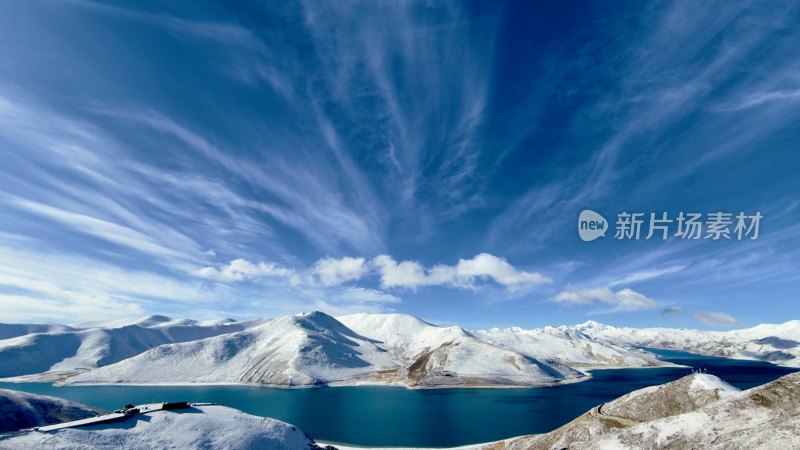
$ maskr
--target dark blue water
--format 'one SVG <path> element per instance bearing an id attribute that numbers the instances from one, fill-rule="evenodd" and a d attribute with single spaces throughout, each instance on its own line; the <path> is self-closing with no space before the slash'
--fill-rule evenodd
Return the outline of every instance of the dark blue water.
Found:
<path id="1" fill-rule="evenodd" d="M 458 389 L 412 390 L 390 387 L 345 387 L 295 390 L 255 387 L 229 386 L 153 387 L 121 386 L 76 386 L 57 387 L 44 383 L 0 383 L 0 387 L 56 396 L 111 410 L 126 404 L 164 401 L 218 402 L 252 414 L 276 418 L 295 424 L 319 440 L 369 446 L 452 446 L 491 441 L 527 434 L 547 432 L 571 420 L 594 406 L 640 388 L 672 381 L 692 372 L 690 368 L 664 368 L 660 369 L 614 369 L 593 371 L 593 379 L 583 382 L 553 387 L 517 389 Z M 700 356 L 678 351 L 651 350 L 661 355 L 662 359 L 696 368 L 704 368 L 742 390 L 771 381 L 795 370 L 758 362 Z"/>

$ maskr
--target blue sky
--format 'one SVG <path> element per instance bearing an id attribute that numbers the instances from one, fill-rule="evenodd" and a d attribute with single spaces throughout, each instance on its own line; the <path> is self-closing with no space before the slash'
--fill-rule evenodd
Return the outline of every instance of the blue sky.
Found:
<path id="1" fill-rule="evenodd" d="M 156 313 L 192 318 L 275 316 L 316 309 L 332 313 L 396 311 L 470 327 L 572 324 L 591 319 L 617 325 L 711 327 L 742 326 L 800 318 L 800 175 L 800 60 L 796 56 L 800 16 L 795 2 L 587 2 L 578 7 L 556 2 L 250 2 L 161 2 L 25 1 L 0 5 L 0 321 L 75 321 Z M 714 213 L 762 213 L 758 239 L 613 239 L 613 228 L 619 212 Z M 584 208 L 604 214 L 612 228 L 605 238 L 583 243 L 577 235 L 577 217 Z"/>

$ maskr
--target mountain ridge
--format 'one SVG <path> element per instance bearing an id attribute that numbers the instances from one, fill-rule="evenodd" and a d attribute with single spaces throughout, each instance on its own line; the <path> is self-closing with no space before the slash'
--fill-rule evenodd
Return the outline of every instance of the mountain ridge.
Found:
<path id="1" fill-rule="evenodd" d="M 3 324 L 7 330 L 30 330 L 35 332 L 0 340 L 0 377 L 20 381 L 53 380 L 69 383 L 244 383 L 281 386 L 318 386 L 348 384 L 396 385 L 414 387 L 493 386 L 528 386 L 579 381 L 589 378 L 588 371 L 600 368 L 631 367 L 654 367 L 670 365 L 640 347 L 674 348 L 703 354 L 761 360 L 789 366 L 800 364 L 800 321 L 789 321 L 783 324 L 765 324 L 741 330 L 713 331 L 661 328 L 619 328 L 593 321 L 571 326 L 548 326 L 530 329 L 516 327 L 467 330 L 458 326 L 438 326 L 408 314 L 355 314 L 333 317 L 317 310 L 292 316 L 234 322 L 227 319 L 199 321 L 154 315 L 137 318 L 63 326 L 56 324 Z"/>

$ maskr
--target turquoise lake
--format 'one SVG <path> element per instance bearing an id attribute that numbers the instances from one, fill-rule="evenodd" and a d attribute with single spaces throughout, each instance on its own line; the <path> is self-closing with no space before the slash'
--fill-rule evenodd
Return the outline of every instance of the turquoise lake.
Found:
<path id="1" fill-rule="evenodd" d="M 295 424 L 318 440 L 368 446 L 444 447 L 492 441 L 520 435 L 546 432 L 558 427 L 598 404 L 643 387 L 667 382 L 691 373 L 690 368 L 661 368 L 657 369 L 614 369 L 593 371 L 593 378 L 584 382 L 546 388 L 411 390 L 393 387 L 344 387 L 313 389 L 286 389 L 234 386 L 151 387 L 126 386 L 102 386 L 56 387 L 46 383 L 0 383 L 0 387 L 56 396 L 111 410 L 128 403 L 134 404 L 164 401 L 217 402 L 252 414 L 276 418 Z M 759 362 L 700 356 L 678 351 L 654 350 L 665 360 L 692 367 L 703 368 L 743 390 L 765 383 L 796 370 Z"/>

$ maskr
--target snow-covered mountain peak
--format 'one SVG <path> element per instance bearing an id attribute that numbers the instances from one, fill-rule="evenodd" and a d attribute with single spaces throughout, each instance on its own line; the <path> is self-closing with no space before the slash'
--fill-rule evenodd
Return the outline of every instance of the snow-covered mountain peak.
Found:
<path id="1" fill-rule="evenodd" d="M 435 348 L 460 338 L 473 336 L 459 326 L 442 327 L 431 324 L 411 315 L 401 314 L 362 314 L 364 313 L 338 317 L 339 321 L 359 334 L 372 337 L 391 348 L 400 348 L 409 354 L 415 354 Z"/>
<path id="2" fill-rule="evenodd" d="M 690 382 L 689 392 L 708 391 L 718 391 L 722 396 L 726 396 L 739 390 L 718 377 L 714 375 L 703 373 L 696 373 L 689 376 Z"/>
<path id="3" fill-rule="evenodd" d="M 575 326 L 574 328 L 581 330 L 606 329 L 611 329 L 616 328 L 609 325 L 603 324 L 593 320 L 589 320 Z"/>
<path id="4" fill-rule="evenodd" d="M 362 336 L 346 326 L 334 317 L 319 311 L 312 311 L 290 316 L 282 317 L 266 323 L 257 328 L 293 327 L 302 333 L 310 336 L 317 335 L 323 335 L 338 342 L 342 342 L 350 340 L 354 340 L 374 343 L 378 341 Z"/>
<path id="5" fill-rule="evenodd" d="M 210 382 L 251 383 L 274 385 L 317 385 L 354 379 L 398 364 L 371 340 L 357 334 L 329 315 L 316 311 L 290 316 L 281 317 L 241 331 L 175 344 L 163 345 L 126 360 L 71 378 L 70 382 L 87 383 L 112 381 L 198 383 Z"/>
<path id="6" fill-rule="evenodd" d="M 329 329 L 338 331 L 344 334 L 351 332 L 335 318 L 329 315 L 319 311 L 311 311 L 309 312 L 301 313 L 290 317 L 298 324 L 310 328 L 314 328 L 318 330 Z"/>

